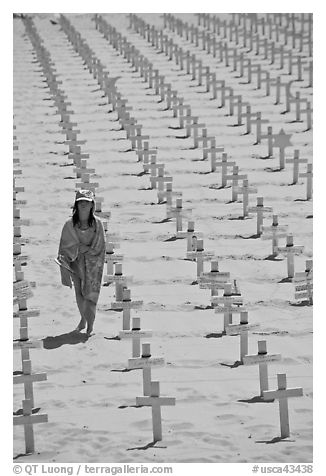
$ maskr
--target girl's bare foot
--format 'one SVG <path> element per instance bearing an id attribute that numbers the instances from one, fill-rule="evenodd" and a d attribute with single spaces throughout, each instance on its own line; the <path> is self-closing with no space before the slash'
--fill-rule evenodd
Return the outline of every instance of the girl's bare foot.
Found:
<path id="1" fill-rule="evenodd" d="M 87 329 L 87 330 L 86 334 L 88 338 L 91 336 L 93 336 L 95 334 L 93 330 L 94 329 Z"/>
<path id="2" fill-rule="evenodd" d="M 75 330 L 76 331 L 80 332 L 81 330 L 85 329 L 86 325 L 86 323 L 82 320 L 81 320 Z"/>

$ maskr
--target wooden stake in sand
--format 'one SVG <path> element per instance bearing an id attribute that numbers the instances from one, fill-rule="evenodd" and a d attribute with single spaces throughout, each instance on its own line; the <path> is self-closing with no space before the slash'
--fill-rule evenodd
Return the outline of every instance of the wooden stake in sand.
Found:
<path id="1" fill-rule="evenodd" d="M 25 446 L 26 450 L 26 454 L 34 453 L 35 451 L 34 433 L 33 428 L 33 424 L 39 423 L 43 423 L 48 422 L 48 416 L 45 414 L 38 414 L 32 415 L 32 409 L 33 407 L 30 400 L 26 399 L 23 402 L 23 415 L 19 416 L 13 416 L 13 425 L 24 425 Z"/>
<path id="2" fill-rule="evenodd" d="M 150 343 L 142 343 L 142 352 L 141 357 L 133 358 L 128 359 L 128 369 L 143 369 L 143 394 L 149 397 L 151 390 L 151 367 L 161 367 L 165 365 L 165 360 L 161 357 L 152 357 L 150 349 Z"/>
<path id="3" fill-rule="evenodd" d="M 240 314 L 240 324 L 231 324 L 225 327 L 226 335 L 240 335 L 240 362 L 243 363 L 244 356 L 248 354 L 248 331 L 258 327 L 258 324 L 248 324 L 248 312 L 243 310 Z"/>
<path id="4" fill-rule="evenodd" d="M 123 330 L 119 332 L 120 339 L 132 339 L 132 357 L 135 358 L 140 357 L 140 342 L 142 338 L 147 338 L 152 336 L 152 331 L 146 330 L 142 330 L 140 326 L 140 317 L 133 317 L 132 322 L 132 328 L 129 330 Z"/>
<path id="5" fill-rule="evenodd" d="M 248 210 L 249 212 L 256 213 L 257 215 L 257 233 L 256 231 L 257 236 L 261 236 L 262 232 L 261 228 L 263 224 L 264 212 L 272 212 L 272 207 L 268 207 L 264 206 L 263 201 L 263 197 L 257 197 L 257 205 L 254 207 L 249 207 Z"/>
<path id="6" fill-rule="evenodd" d="M 150 396 L 146 397 L 136 397 L 136 406 L 152 406 L 153 437 L 153 442 L 162 441 L 162 434 L 161 411 L 161 406 L 175 406 L 176 402 L 176 399 L 172 397 L 160 397 L 160 391 L 159 382 L 153 381 L 151 384 Z"/>
<path id="7" fill-rule="evenodd" d="M 309 200 L 312 198 L 312 188 L 313 178 L 312 163 L 308 163 L 307 166 L 307 170 L 305 173 L 301 173 L 300 172 L 299 177 L 304 177 L 307 179 L 306 192 L 306 199 Z"/>
<path id="8" fill-rule="evenodd" d="M 271 226 L 263 226 L 261 227 L 262 233 L 261 237 L 263 240 L 270 239 L 272 240 L 272 256 L 275 257 L 278 255 L 278 240 L 279 238 L 283 238 L 287 236 L 287 231 L 288 225 L 284 225 L 280 226 L 278 223 L 278 215 L 273 215 L 273 219 L 272 224 Z"/>
<path id="9" fill-rule="evenodd" d="M 232 313 L 240 313 L 246 309 L 242 309 L 243 299 L 239 297 L 232 294 L 232 283 L 224 283 L 224 292 L 223 296 L 217 296 L 211 298 L 211 302 L 214 307 L 214 313 L 224 314 L 224 322 L 223 329 L 224 335 L 226 332 L 226 327 L 232 324 Z"/>
<path id="10" fill-rule="evenodd" d="M 286 246 L 280 247 L 277 248 L 278 252 L 287 256 L 287 268 L 288 278 L 293 278 L 294 276 L 294 255 L 298 255 L 303 253 L 304 247 L 303 245 L 294 245 L 293 242 L 293 234 L 288 234 L 286 238 Z"/>
<path id="11" fill-rule="evenodd" d="M 299 387 L 297 388 L 287 388 L 286 374 L 277 374 L 278 386 L 277 390 L 263 391 L 263 396 L 264 400 L 271 399 L 279 399 L 280 430 L 281 428 L 281 438 L 285 438 L 289 437 L 290 433 L 289 423 L 288 408 L 288 398 L 294 397 L 298 397 L 303 396 L 303 389 Z"/>
<path id="12" fill-rule="evenodd" d="M 263 397 L 263 392 L 269 389 L 268 380 L 268 369 L 267 364 L 271 362 L 281 361 L 281 354 L 267 354 L 267 345 L 266 340 L 261 340 L 263 341 L 258 341 L 258 353 L 253 355 L 245 355 L 242 360 L 244 365 L 254 365 L 258 364 L 259 366 L 260 393 L 261 397 Z"/>

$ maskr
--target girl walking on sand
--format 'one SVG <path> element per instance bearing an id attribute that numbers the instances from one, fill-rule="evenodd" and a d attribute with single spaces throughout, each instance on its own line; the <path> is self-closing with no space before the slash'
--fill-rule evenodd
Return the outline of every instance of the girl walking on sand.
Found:
<path id="1" fill-rule="evenodd" d="M 73 281 L 77 304 L 81 318 L 79 324 L 75 330 L 79 332 L 87 326 L 86 333 L 88 337 L 92 334 L 96 311 L 96 307 L 100 291 L 103 271 L 105 254 L 105 238 L 103 226 L 101 221 L 94 213 L 95 204 L 93 191 L 88 190 L 79 190 L 76 194 L 72 218 L 66 221 L 63 227 L 59 246 L 58 257 L 56 261 L 60 266 L 61 278 L 62 284 L 71 287 Z"/>

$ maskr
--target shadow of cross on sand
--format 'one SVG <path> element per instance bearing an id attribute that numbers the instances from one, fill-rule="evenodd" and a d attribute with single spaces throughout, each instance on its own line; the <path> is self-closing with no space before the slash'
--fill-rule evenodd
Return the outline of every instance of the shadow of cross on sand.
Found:
<path id="1" fill-rule="evenodd" d="M 71 332 L 63 334 L 56 336 L 49 336 L 43 339 L 43 344 L 44 348 L 49 350 L 58 348 L 64 345 L 73 345 L 86 342 L 88 339 L 88 335 L 80 333 L 75 331 L 71 331 Z"/>

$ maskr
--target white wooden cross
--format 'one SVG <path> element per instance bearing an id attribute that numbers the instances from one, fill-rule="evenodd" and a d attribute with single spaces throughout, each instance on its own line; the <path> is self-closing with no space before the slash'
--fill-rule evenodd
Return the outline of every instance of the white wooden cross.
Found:
<path id="1" fill-rule="evenodd" d="M 20 302 L 18 301 L 29 299 L 27 298 L 33 297 L 33 293 L 31 287 L 30 282 L 25 280 L 19 280 L 13 283 L 13 304 L 16 304 Z"/>
<path id="2" fill-rule="evenodd" d="M 256 144 L 260 144 L 261 142 L 262 134 L 261 129 L 261 125 L 265 123 L 265 124 L 270 122 L 266 119 L 262 119 L 262 115 L 261 112 L 257 112 L 256 114 L 256 118 L 252 119 L 251 118 L 251 123 L 254 124 L 256 124 Z"/>
<path id="3" fill-rule="evenodd" d="M 150 396 L 142 397 L 136 397 L 136 406 L 151 406 L 152 410 L 153 437 L 153 443 L 162 440 L 162 434 L 161 411 L 161 406 L 175 406 L 176 400 L 174 397 L 160 397 L 160 391 L 159 382 L 154 380 L 151 384 Z"/>
<path id="4" fill-rule="evenodd" d="M 288 234 L 286 238 L 286 246 L 281 247 L 283 246 L 277 248 L 278 252 L 287 256 L 287 268 L 288 278 L 293 278 L 294 276 L 294 255 L 298 255 L 303 253 L 304 247 L 303 245 L 294 245 L 293 242 L 293 234 Z"/>
<path id="5" fill-rule="evenodd" d="M 190 125 L 189 128 L 193 130 L 194 148 L 198 148 L 199 144 L 199 138 L 200 140 L 198 133 L 198 129 L 202 128 L 206 126 L 205 123 L 194 123 Z"/>
<path id="6" fill-rule="evenodd" d="M 115 293 L 116 301 L 118 301 L 119 302 L 123 300 L 123 290 L 130 281 L 132 281 L 132 277 L 123 275 L 122 270 L 122 263 L 118 262 L 115 262 L 115 270 L 114 275 L 110 275 L 104 276 L 104 279 L 106 283 L 115 283 Z"/>
<path id="7" fill-rule="evenodd" d="M 251 112 L 251 107 L 252 106 L 248 105 L 246 107 L 246 112 L 242 113 L 241 112 L 241 117 L 244 117 L 246 120 L 246 134 L 252 133 L 251 132 L 251 125 L 253 122 L 253 121 L 257 119 L 257 112 Z"/>
<path id="8" fill-rule="evenodd" d="M 99 183 L 94 182 L 90 182 L 90 174 L 88 173 L 82 173 L 82 174 L 81 178 L 82 182 L 77 182 L 75 185 L 76 189 L 84 189 L 91 190 L 94 192 L 97 187 L 99 187 Z"/>
<path id="9" fill-rule="evenodd" d="M 184 128 L 185 122 L 189 119 L 187 118 L 191 118 L 191 110 L 190 106 L 186 106 L 186 110 L 183 109 L 182 112 L 179 113 L 179 124 L 180 128 Z"/>
<path id="10" fill-rule="evenodd" d="M 229 115 L 232 116 L 234 115 L 234 108 L 236 105 L 237 109 L 237 112 L 238 118 L 242 111 L 241 110 L 242 96 L 240 95 L 234 95 L 232 94 L 229 98 Z M 241 115 L 240 117 L 240 124 L 241 122 Z M 239 111 L 240 109 L 240 113 Z"/>
<path id="11" fill-rule="evenodd" d="M 211 83 L 213 95 L 212 99 L 217 99 L 217 91 L 221 91 L 222 100 L 221 102 L 225 104 L 225 99 L 224 101 L 225 95 L 225 80 L 216 80 L 216 77 L 214 76 Z"/>
<path id="12" fill-rule="evenodd" d="M 62 120 L 60 121 L 60 125 L 63 129 L 62 133 L 66 133 L 67 130 L 71 130 L 79 124 L 75 123 L 74 123 L 70 121 L 70 119 L 69 115 L 62 114 L 64 115 L 61 115 Z"/>
<path id="13" fill-rule="evenodd" d="M 313 260 L 306 260 L 306 268 L 304 272 L 296 272 L 292 281 L 295 286 L 295 299 L 299 299 L 302 300 L 306 299 L 312 306 L 313 300 Z"/>
<path id="14" fill-rule="evenodd" d="M 32 373 L 31 360 L 22 360 L 22 372 L 19 374 L 13 376 L 13 384 L 24 384 L 24 388 L 25 398 L 30 400 L 32 405 L 34 406 L 33 383 L 34 382 L 44 381 L 48 379 L 46 373 Z"/>
<path id="15" fill-rule="evenodd" d="M 198 280 L 200 289 L 211 289 L 211 296 L 218 296 L 218 289 L 223 289 L 226 283 L 230 282 L 230 272 L 220 272 L 219 269 L 217 260 L 213 259 L 211 262 L 211 270 L 208 272 L 202 272 Z"/>
<path id="16" fill-rule="evenodd" d="M 176 104 L 177 100 L 177 90 L 169 90 L 167 91 L 166 104 L 166 108 L 168 109 L 172 109 L 173 105 Z"/>
<path id="17" fill-rule="evenodd" d="M 131 329 L 119 331 L 119 335 L 120 339 L 132 339 L 132 358 L 140 357 L 140 343 L 141 339 L 145 338 L 152 337 L 152 331 L 146 330 L 142 330 L 140 324 L 140 317 L 132 317 L 132 325 Z"/>
<path id="18" fill-rule="evenodd" d="M 308 163 L 307 165 L 307 169 L 305 173 L 301 173 L 300 172 L 299 177 L 304 177 L 307 179 L 306 190 L 306 199 L 309 200 L 312 198 L 312 188 L 313 178 L 312 163 Z"/>
<path id="19" fill-rule="evenodd" d="M 238 194 L 242 194 L 243 196 L 243 218 L 247 217 L 248 215 L 249 195 L 251 193 L 257 193 L 257 189 L 249 186 L 248 178 L 243 180 L 243 185 L 240 187 L 234 187 L 236 193 Z"/>
<path id="20" fill-rule="evenodd" d="M 227 178 L 228 167 L 232 167 L 236 164 L 235 161 L 229 161 L 227 155 L 227 153 L 222 153 L 222 156 L 221 161 L 213 161 L 212 159 L 212 165 L 211 170 L 213 173 L 216 169 L 216 166 L 219 166 L 221 169 L 221 186 L 222 188 L 226 187 L 227 183 Z"/>
<path id="21" fill-rule="evenodd" d="M 136 128 L 138 124 L 137 125 L 137 120 L 134 118 L 132 116 L 131 118 L 129 113 L 126 113 L 126 116 L 122 118 L 119 119 L 122 129 L 123 129 L 126 131 L 126 135 L 127 139 L 129 139 L 131 135 L 135 135 Z"/>
<path id="22" fill-rule="evenodd" d="M 215 138 L 212 136 L 209 137 L 207 134 L 207 130 L 206 126 L 203 130 L 202 128 L 202 133 L 201 137 L 198 137 L 198 142 L 202 142 L 202 148 L 203 150 L 207 148 L 208 146 L 208 142 Z"/>
<path id="23" fill-rule="evenodd" d="M 243 107 L 246 107 L 250 104 L 247 102 L 243 102 L 242 97 L 240 94 L 239 96 L 235 96 L 236 99 L 237 97 L 236 107 L 237 105 L 237 125 L 239 126 L 243 124 L 242 121 L 242 117 L 244 117 L 244 114 L 242 110 Z"/>
<path id="24" fill-rule="evenodd" d="M 257 233 L 256 231 L 257 236 L 261 236 L 262 232 L 261 228 L 263 224 L 264 212 L 272 212 L 272 207 L 268 207 L 264 206 L 263 199 L 264 201 L 263 197 L 257 197 L 257 203 L 255 207 L 249 207 L 247 211 L 255 213 L 257 214 Z"/>
<path id="25" fill-rule="evenodd" d="M 157 176 L 157 172 L 159 168 L 163 168 L 163 171 L 165 166 L 164 163 L 156 163 L 157 157 L 156 155 L 151 155 L 150 159 L 150 163 L 146 157 L 144 157 L 143 169 L 146 174 L 149 170 L 152 178 L 153 176 L 153 178 Z M 154 182 L 151 185 L 152 188 L 156 188 L 156 182 Z"/>
<path id="26" fill-rule="evenodd" d="M 160 204 L 162 202 L 165 197 L 166 199 L 166 203 L 167 209 L 173 205 L 173 197 L 182 197 L 182 192 L 178 191 L 173 191 L 173 187 L 172 182 L 166 182 L 165 185 L 165 191 L 158 191 L 158 200 Z"/>
<path id="27" fill-rule="evenodd" d="M 149 143 L 148 141 L 144 141 L 143 148 L 139 149 L 136 151 L 138 158 L 138 162 L 144 161 L 142 162 L 147 163 L 150 155 L 152 156 L 157 154 L 157 149 L 149 149 Z"/>
<path id="28" fill-rule="evenodd" d="M 197 239 L 196 242 L 196 251 L 191 251 L 187 252 L 187 258 L 190 259 L 196 258 L 197 268 L 197 278 L 201 277 L 200 276 L 203 271 L 203 265 L 204 261 L 208 261 L 212 259 L 214 256 L 214 252 L 204 250 L 203 241 L 203 239 Z"/>
<path id="29" fill-rule="evenodd" d="M 278 240 L 279 238 L 283 238 L 287 236 L 287 231 L 288 225 L 284 225 L 280 226 L 278 223 L 278 215 L 273 215 L 272 225 L 270 226 L 263 226 L 261 227 L 262 233 L 261 238 L 264 240 L 268 239 L 272 239 L 272 256 L 275 257 L 278 255 Z"/>
<path id="30" fill-rule="evenodd" d="M 222 152 L 224 152 L 224 147 L 222 146 L 216 147 L 216 139 L 214 138 L 213 137 L 210 141 L 210 147 L 203 148 L 203 158 L 204 160 L 207 159 L 209 154 L 211 154 L 211 171 L 213 171 L 213 164 L 216 162 L 217 158 L 216 154 Z"/>
<path id="31" fill-rule="evenodd" d="M 294 156 L 295 157 L 286 159 L 286 163 L 293 163 L 293 179 L 292 184 L 296 184 L 298 183 L 299 175 L 299 164 L 302 163 L 307 163 L 308 161 L 308 159 L 301 158 L 301 160 L 299 157 L 300 151 L 299 149 L 295 149 L 294 152 Z"/>
<path id="32" fill-rule="evenodd" d="M 195 231 L 195 223 L 193 220 L 189 220 L 187 226 L 187 230 L 185 231 L 179 231 L 176 235 L 177 238 L 181 239 L 186 238 L 187 240 L 186 252 L 192 251 L 195 251 L 197 247 L 197 239 L 203 237 L 203 233 L 198 231 Z M 190 259 L 191 261 L 195 261 L 195 258 L 187 258 L 185 259 Z"/>
<path id="33" fill-rule="evenodd" d="M 240 362 L 243 363 L 244 356 L 248 354 L 248 331 L 258 327 L 258 324 L 248 324 L 248 311 L 241 311 L 240 314 L 240 324 L 229 324 L 225 329 L 227 335 L 240 335 Z"/>
<path id="34" fill-rule="evenodd" d="M 69 146 L 69 152 L 71 158 L 74 158 L 72 157 L 71 156 L 72 154 L 76 153 L 76 147 L 78 147 L 79 154 L 80 152 L 80 146 L 86 144 L 86 140 L 81 140 L 77 139 L 77 133 L 81 131 L 73 130 L 68 130 L 66 136 L 69 137 L 64 142 L 64 144 Z"/>
<path id="35" fill-rule="evenodd" d="M 226 181 L 231 181 L 232 183 L 232 196 L 231 201 L 233 202 L 237 201 L 238 197 L 237 189 L 239 180 L 243 180 L 247 179 L 247 174 L 239 174 L 239 168 L 236 164 L 235 166 L 234 164 L 232 174 L 227 174 L 225 177 Z"/>
<path id="36" fill-rule="evenodd" d="M 19 192 L 23 192 L 25 191 L 24 187 L 20 186 L 16 186 L 16 180 L 14 176 L 13 179 L 13 191 L 17 193 Z"/>
<path id="37" fill-rule="evenodd" d="M 179 101 L 178 104 L 173 106 L 172 109 L 173 113 L 173 117 L 178 117 L 178 112 L 180 115 L 184 115 L 185 110 L 190 107 L 189 106 L 184 104 L 184 99 L 183 97 L 179 97 L 178 100 Z"/>
<path id="38" fill-rule="evenodd" d="M 274 135 L 273 138 L 274 139 L 273 143 L 273 147 L 278 147 L 279 149 L 279 154 L 280 170 L 283 170 L 285 167 L 285 148 L 293 145 L 290 140 L 292 134 L 286 134 L 282 128 L 279 133 Z"/>
<path id="39" fill-rule="evenodd" d="M 120 311 L 123 310 L 123 321 L 122 330 L 130 330 L 130 309 L 140 309 L 144 302 L 140 300 L 136 301 L 131 301 L 131 293 L 130 289 L 124 288 L 123 291 L 122 301 L 111 302 L 111 309 Z"/>
<path id="40" fill-rule="evenodd" d="M 74 173 L 76 173 L 77 178 L 81 178 L 82 174 L 84 173 L 93 174 L 95 173 L 95 169 L 87 168 L 87 159 L 81 159 L 79 167 L 75 167 L 73 170 Z"/>
<path id="41" fill-rule="evenodd" d="M 13 417 L 13 426 L 24 425 L 25 450 L 26 454 L 35 453 L 35 444 L 34 437 L 33 424 L 39 423 L 43 423 L 48 422 L 48 416 L 45 414 L 32 414 L 33 407 L 30 400 L 27 399 L 22 401 L 23 407 L 23 415 Z"/>
<path id="42" fill-rule="evenodd" d="M 260 393 L 260 396 L 263 397 L 263 392 L 269 389 L 268 380 L 268 366 L 267 368 L 268 363 L 272 362 L 281 361 L 281 354 L 268 354 L 267 349 L 267 345 L 266 340 L 262 340 L 258 342 L 258 353 L 256 354 L 243 356 L 242 361 L 244 365 L 254 365 L 258 364 L 259 366 Z"/>
<path id="43" fill-rule="evenodd" d="M 303 396 L 303 390 L 301 387 L 293 388 L 287 388 L 286 374 L 277 374 L 278 388 L 275 390 L 267 390 L 263 392 L 263 397 L 265 400 L 270 399 L 279 399 L 280 430 L 281 428 L 281 438 L 285 438 L 289 437 L 290 433 L 289 421 L 288 408 L 288 398 L 294 397 L 298 397 Z"/>
<path id="44" fill-rule="evenodd" d="M 226 333 L 226 327 L 232 323 L 232 313 L 239 313 L 245 310 L 242 306 L 244 300 L 238 296 L 234 296 L 232 293 L 232 285 L 229 281 L 228 283 L 224 283 L 224 291 L 223 296 L 216 296 L 211 298 L 211 302 L 214 308 L 214 312 L 220 314 L 224 314 L 224 319 L 223 332 Z"/>
<path id="45" fill-rule="evenodd" d="M 295 113 L 296 115 L 295 120 L 296 122 L 300 122 L 301 120 L 301 104 L 307 104 L 307 99 L 305 98 L 301 98 L 300 93 L 301 92 L 297 91 L 294 97 L 290 97 L 288 100 L 290 105 L 291 104 L 294 103 L 295 105 Z"/>
<path id="46" fill-rule="evenodd" d="M 191 129 L 192 125 L 194 125 L 198 123 L 198 116 L 186 115 L 185 119 L 186 125 L 186 133 L 185 137 L 187 138 L 190 137 L 191 133 Z"/>
<path id="47" fill-rule="evenodd" d="M 275 84 L 275 90 L 276 98 L 275 105 L 276 105 L 280 104 L 281 90 L 281 89 L 284 85 L 284 89 L 286 97 L 286 99 L 289 95 L 289 82 L 286 82 L 282 83 L 281 81 L 281 77 L 279 76 L 276 77 L 278 78 L 274 78 L 270 80 L 270 84 L 274 86 Z"/>
<path id="48" fill-rule="evenodd" d="M 15 267 L 15 271 L 16 271 L 18 266 L 20 271 L 21 270 L 20 266 L 23 265 L 25 265 L 28 260 L 29 260 L 29 256 L 25 255 L 22 255 L 20 251 L 21 244 L 19 243 L 15 243 L 13 246 L 13 263 Z M 19 246 L 19 250 L 17 249 Z"/>
<path id="49" fill-rule="evenodd" d="M 165 364 L 164 358 L 160 357 L 155 357 L 155 358 L 151 356 L 150 343 L 142 343 L 142 353 L 140 357 L 132 358 L 128 358 L 128 369 L 143 369 L 143 394 L 149 397 L 151 390 L 151 367 L 163 367 Z"/>
<path id="50" fill-rule="evenodd" d="M 307 131 L 311 130 L 312 126 L 312 109 L 310 101 L 307 101 L 306 105 L 306 109 L 301 110 L 301 114 L 302 113 L 306 114 L 306 120 L 307 126 L 305 130 L 306 131 Z"/>
<path id="51" fill-rule="evenodd" d="M 129 138 L 131 141 L 131 147 L 132 149 L 136 149 L 137 148 L 138 150 L 142 148 L 142 141 L 144 140 L 148 140 L 150 136 L 146 135 L 141 135 L 141 126 L 136 125 L 136 131 L 137 133 L 133 135 L 130 135 Z"/>
<path id="52" fill-rule="evenodd" d="M 173 181 L 173 177 L 171 176 L 164 175 L 165 173 L 164 168 L 164 164 L 161 164 L 153 170 L 157 170 L 157 175 L 153 176 L 151 174 L 150 178 L 151 188 L 156 189 L 157 187 L 159 191 L 163 192 L 164 190 L 164 183 Z"/>
<path id="53" fill-rule="evenodd" d="M 262 70 L 262 73 L 264 76 L 265 77 L 260 79 L 260 83 L 265 83 L 266 87 L 265 88 L 265 94 L 266 96 L 270 96 L 271 85 L 272 81 L 270 73 L 270 71 L 266 70 Z M 260 89 L 258 86 L 257 84 L 257 88 Z"/>
<path id="54" fill-rule="evenodd" d="M 182 231 L 182 222 L 183 218 L 188 218 L 191 213 L 191 209 L 187 210 L 184 210 L 182 206 L 182 198 L 177 198 L 176 201 L 176 206 L 174 207 L 169 208 L 167 215 L 168 218 L 172 218 L 175 217 L 176 219 L 176 235 L 177 235 L 179 234 L 177 233 Z"/>

